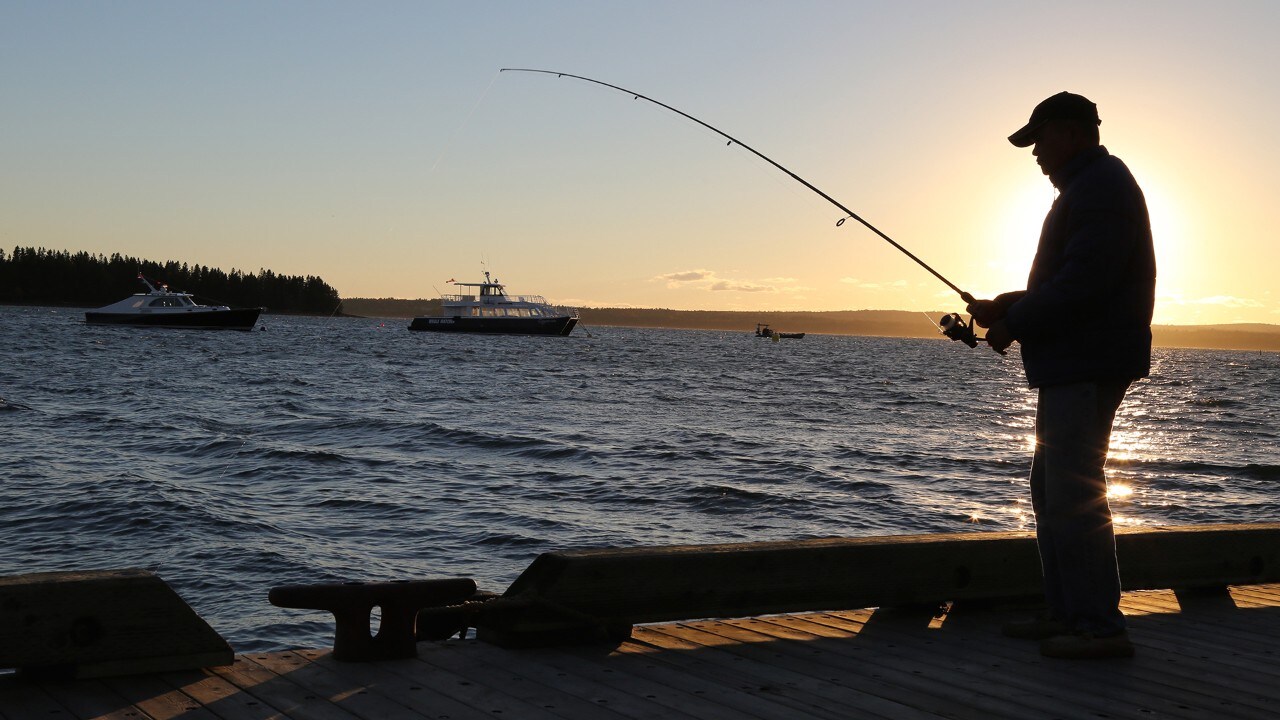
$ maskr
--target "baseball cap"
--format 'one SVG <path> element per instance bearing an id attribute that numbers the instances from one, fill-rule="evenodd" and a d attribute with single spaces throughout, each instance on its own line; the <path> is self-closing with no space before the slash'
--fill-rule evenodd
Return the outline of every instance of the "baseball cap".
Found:
<path id="1" fill-rule="evenodd" d="M 1052 120 L 1076 120 L 1101 125 L 1096 105 L 1083 96 L 1063 91 L 1044 100 L 1035 107 L 1027 124 L 1007 138 L 1015 147 L 1027 147 L 1035 143 L 1035 134 L 1044 124 Z"/>

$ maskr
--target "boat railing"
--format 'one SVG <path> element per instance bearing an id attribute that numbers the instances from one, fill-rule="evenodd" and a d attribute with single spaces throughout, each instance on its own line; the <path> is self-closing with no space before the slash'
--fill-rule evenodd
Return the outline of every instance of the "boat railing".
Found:
<path id="1" fill-rule="evenodd" d="M 546 305 L 550 304 L 543 296 L 527 295 L 514 296 L 510 295 L 504 295 L 486 296 L 486 299 L 498 299 L 508 302 L 519 302 Z M 478 298 L 474 295 L 442 295 L 441 298 L 443 302 L 476 302 Z"/>

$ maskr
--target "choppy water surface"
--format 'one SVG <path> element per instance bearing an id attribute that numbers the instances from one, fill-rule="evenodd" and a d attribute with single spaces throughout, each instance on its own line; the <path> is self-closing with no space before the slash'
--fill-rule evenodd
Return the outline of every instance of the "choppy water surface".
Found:
<path id="1" fill-rule="evenodd" d="M 286 583 L 466 576 L 500 592 L 541 552 L 554 549 L 1029 528 L 1026 482 L 1035 396 L 1023 388 L 1019 362 L 945 341 L 819 336 L 774 343 L 740 333 L 597 328 L 565 338 L 466 336 L 407 332 L 407 321 L 265 317 L 265 333 L 86 327 L 78 310 L 0 307 L 0 544 L 0 573 L 138 567 L 156 571 L 241 652 L 329 644 L 333 627 L 329 615 L 274 608 L 265 601 L 269 587 Z M 1157 349 L 1153 377 L 1134 387 L 1118 418 L 1110 465 L 1117 521 L 1130 524 L 1273 521 L 1280 517 L 1280 355 Z"/>

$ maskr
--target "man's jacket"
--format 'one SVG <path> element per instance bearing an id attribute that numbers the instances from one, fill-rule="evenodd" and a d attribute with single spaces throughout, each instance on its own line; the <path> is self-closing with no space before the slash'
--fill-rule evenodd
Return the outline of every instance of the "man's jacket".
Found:
<path id="1" fill-rule="evenodd" d="M 1007 294 L 997 299 L 1008 306 L 1004 323 L 1019 344 L 1029 386 L 1036 387 L 1092 380 L 1131 380 L 1147 376 L 1150 370 L 1151 330 L 1156 270 L 1150 221 L 1143 193 L 1125 164 L 1100 146 L 1083 151 L 1049 178 L 1060 192 L 1047 215 L 1025 292 Z"/>

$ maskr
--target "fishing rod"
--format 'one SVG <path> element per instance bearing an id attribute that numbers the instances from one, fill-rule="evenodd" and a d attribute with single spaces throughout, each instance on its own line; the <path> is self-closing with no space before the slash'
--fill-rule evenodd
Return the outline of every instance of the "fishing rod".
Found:
<path id="1" fill-rule="evenodd" d="M 848 219 L 854 219 L 914 261 L 954 291 L 967 303 L 972 304 L 976 300 L 971 294 L 962 290 L 918 257 L 853 211 L 798 175 L 744 142 L 701 120 L 676 108 L 647 96 L 613 84 L 578 75 L 555 71 L 525 68 L 501 68 L 500 71 L 539 73 L 572 78 L 610 88 L 631 95 L 636 99 L 643 99 L 680 115 L 727 139 L 729 145 L 736 144 L 773 166 L 846 213 L 835 225 L 840 226 Z M 956 312 L 943 317 L 939 327 L 946 336 L 975 347 L 979 339 L 975 335 L 972 322 L 966 323 Z"/>
<path id="2" fill-rule="evenodd" d="M 583 76 L 556 71 L 526 68 L 501 68 L 499 72 L 521 72 L 545 74 L 572 78 L 599 85 L 632 95 L 634 99 L 643 99 L 688 119 L 727 139 L 729 145 L 736 144 L 773 166 L 838 208 L 846 215 L 835 223 L 839 227 L 848 219 L 854 219 L 915 262 L 955 292 L 968 304 L 975 303 L 975 298 L 969 293 L 964 291 L 918 257 L 859 215 L 811 183 L 749 145 L 700 119 L 667 104 L 637 92 L 612 84 Z M 951 313 L 942 317 L 939 323 L 934 323 L 945 336 L 953 340 L 963 342 L 971 347 L 976 347 L 978 342 L 986 339 L 977 337 L 973 320 L 967 322 L 957 313 Z"/>

